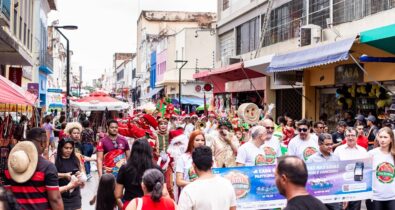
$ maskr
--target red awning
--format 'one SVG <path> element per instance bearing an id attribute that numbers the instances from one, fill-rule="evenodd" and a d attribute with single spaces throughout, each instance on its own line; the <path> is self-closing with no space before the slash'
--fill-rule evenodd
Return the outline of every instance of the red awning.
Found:
<path id="1" fill-rule="evenodd" d="M 226 92 L 225 89 L 225 83 L 231 81 L 236 81 L 245 79 L 249 79 L 261 77 L 265 76 L 265 75 L 256 71 L 246 68 L 244 68 L 244 62 L 234 64 L 230 65 L 209 71 L 209 70 L 204 71 L 194 74 L 192 78 L 210 83 L 212 83 L 214 87 L 214 93 L 221 93 Z"/>
<path id="2" fill-rule="evenodd" d="M 260 77 L 265 76 L 265 75 L 256 71 L 250 69 L 244 68 L 244 62 L 234 64 L 230 65 L 209 71 L 205 71 L 197 73 L 193 75 L 195 79 L 206 81 L 207 77 L 219 77 L 228 81 L 235 81 L 244 79 L 248 79 Z"/>
<path id="3" fill-rule="evenodd" d="M 35 102 L 37 98 L 36 96 L 23 89 L 6 78 L 2 76 L 0 76 L 0 92 L 1 90 L 0 99 L 0 103 L 7 104 L 31 105 L 34 106 Z"/>

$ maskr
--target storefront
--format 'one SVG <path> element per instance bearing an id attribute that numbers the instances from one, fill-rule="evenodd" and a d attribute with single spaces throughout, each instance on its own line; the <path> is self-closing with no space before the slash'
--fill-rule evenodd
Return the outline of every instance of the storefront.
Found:
<path id="1" fill-rule="evenodd" d="M 362 114 L 366 116 L 369 114 L 377 115 L 379 119 L 388 117 L 387 112 L 393 101 L 393 86 L 395 83 L 395 64 L 388 62 L 363 62 L 362 55 L 366 55 L 384 58 L 394 57 L 394 48 L 387 49 L 379 47 L 384 45 L 375 39 L 370 39 L 369 42 L 364 42 L 364 34 L 363 32 L 358 40 L 354 37 L 316 46 L 312 48 L 301 50 L 283 55 L 275 56 L 267 71 L 274 73 L 303 70 L 302 109 L 303 117 L 315 120 L 324 118 L 333 129 L 336 123 L 340 119 L 344 119 L 346 111 L 352 114 Z M 391 36 L 386 32 L 385 40 L 394 39 L 395 35 Z M 392 45 L 395 40 L 392 40 Z"/>

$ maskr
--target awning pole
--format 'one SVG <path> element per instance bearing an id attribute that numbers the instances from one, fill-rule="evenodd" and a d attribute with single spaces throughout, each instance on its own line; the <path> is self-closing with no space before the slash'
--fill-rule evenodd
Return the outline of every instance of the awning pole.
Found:
<path id="1" fill-rule="evenodd" d="M 249 81 L 252 86 L 254 89 L 260 100 L 260 103 L 262 103 L 262 98 L 255 86 L 252 81 L 251 78 L 250 79 L 245 71 L 244 66 L 244 61 L 241 66 L 241 68 L 244 74 Z"/>
<path id="2" fill-rule="evenodd" d="M 350 52 L 349 55 L 355 63 L 364 73 L 368 78 L 369 80 L 373 80 L 373 84 L 374 83 L 383 88 L 387 91 L 391 93 L 391 94 L 395 94 L 393 92 L 381 84 L 377 81 L 372 79 L 364 68 L 355 58 Z"/>

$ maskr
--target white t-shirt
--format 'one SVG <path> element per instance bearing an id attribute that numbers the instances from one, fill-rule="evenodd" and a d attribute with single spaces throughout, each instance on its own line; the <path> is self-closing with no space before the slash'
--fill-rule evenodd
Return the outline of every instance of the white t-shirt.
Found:
<path id="1" fill-rule="evenodd" d="M 236 163 L 240 163 L 245 165 L 246 166 L 252 166 L 269 164 L 267 160 L 265 158 L 263 150 L 259 148 L 258 148 L 251 140 L 240 146 L 237 152 Z"/>
<path id="2" fill-rule="evenodd" d="M 272 138 L 264 143 L 260 148 L 263 151 L 266 162 L 266 164 L 275 164 L 276 162 L 276 158 L 281 156 L 282 154 L 281 150 L 280 143 L 277 137 L 273 136 L 272 137 Z"/>
<path id="3" fill-rule="evenodd" d="M 187 185 L 182 191 L 179 199 L 178 206 L 178 210 L 227 210 L 231 207 L 236 206 L 236 197 L 234 189 L 230 181 L 222 177 L 218 176 L 214 176 L 213 178 L 205 179 L 199 179 Z"/>
<path id="4" fill-rule="evenodd" d="M 192 165 L 192 158 L 191 154 L 187 153 L 183 153 L 177 160 L 176 167 L 176 173 L 183 173 L 183 178 L 185 181 L 189 181 L 191 182 L 198 178 L 198 177 Z"/>
<path id="5" fill-rule="evenodd" d="M 355 146 L 357 147 L 351 148 L 346 143 L 337 147 L 334 152 L 334 155 L 338 156 L 340 159 L 341 160 L 353 160 L 367 158 L 368 156 L 366 149 L 358 145 Z"/>
<path id="6" fill-rule="evenodd" d="M 288 147 L 288 155 L 293 155 L 298 157 L 304 160 L 305 161 L 307 161 L 310 156 L 316 153 L 319 149 L 317 137 L 316 135 L 309 135 L 308 139 L 306 140 L 302 140 L 298 134 L 297 136 L 296 136 L 290 140 Z"/>
<path id="7" fill-rule="evenodd" d="M 373 166 L 372 164 L 373 172 L 373 200 L 383 201 L 394 200 L 395 198 L 395 183 L 394 179 L 395 173 L 394 158 L 390 153 L 386 154 L 381 151 L 379 147 L 369 151 L 368 153 L 373 159 Z"/>

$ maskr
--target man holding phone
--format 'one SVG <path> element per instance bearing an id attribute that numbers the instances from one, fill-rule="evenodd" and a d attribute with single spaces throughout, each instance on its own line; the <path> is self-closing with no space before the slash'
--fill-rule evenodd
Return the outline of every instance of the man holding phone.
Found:
<path id="1" fill-rule="evenodd" d="M 366 149 L 358 145 L 357 144 L 357 133 L 355 129 L 353 128 L 347 128 L 345 132 L 345 134 L 346 144 L 345 144 L 338 146 L 334 152 L 334 155 L 338 156 L 341 160 L 356 160 L 366 158 L 368 157 L 368 153 L 367 153 Z M 361 207 L 361 201 L 352 201 L 348 202 L 345 202 L 343 205 L 344 209 L 351 210 L 359 210 Z M 358 176 L 358 170 L 354 171 Z"/>

